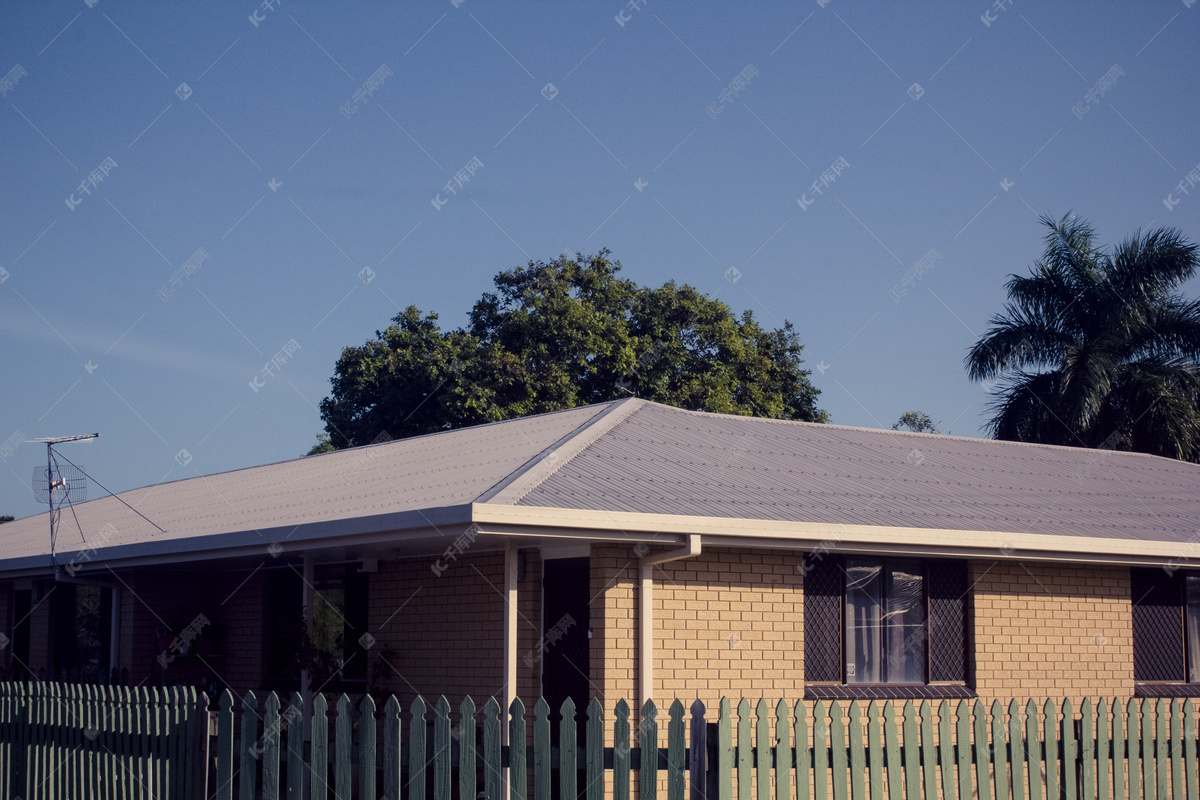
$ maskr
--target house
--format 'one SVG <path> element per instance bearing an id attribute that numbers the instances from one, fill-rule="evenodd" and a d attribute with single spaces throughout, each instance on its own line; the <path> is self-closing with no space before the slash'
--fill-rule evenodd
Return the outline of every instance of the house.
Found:
<path id="1" fill-rule="evenodd" d="M 62 516 L 52 561 L 46 514 L 0 527 L 0 620 L 6 621 L 1 664 L 16 674 L 89 676 L 116 667 L 133 683 L 201 683 L 212 688 L 294 690 L 302 676 L 312 690 L 485 697 L 605 699 L 738 698 L 1200 696 L 1200 466 L 1154 456 L 729 416 L 629 399 L 146 487 L 79 504 Z"/>

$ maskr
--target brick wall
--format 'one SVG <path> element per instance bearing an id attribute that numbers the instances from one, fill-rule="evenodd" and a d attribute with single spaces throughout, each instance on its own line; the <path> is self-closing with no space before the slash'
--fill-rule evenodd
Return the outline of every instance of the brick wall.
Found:
<path id="1" fill-rule="evenodd" d="M 803 695 L 803 638 L 802 555 L 793 551 L 753 551 L 713 548 L 694 558 L 667 563 L 654 568 L 654 675 L 653 694 L 659 710 L 659 747 L 666 746 L 669 703 L 678 698 L 688 707 L 695 698 L 704 701 L 710 719 L 716 720 L 721 697 L 728 696 L 735 710 L 741 698 L 769 697 L 771 709 L 780 696 L 793 702 Z M 594 635 L 591 656 L 592 679 L 604 704 L 608 721 L 618 700 L 625 699 L 633 707 L 630 719 L 633 746 L 639 746 L 640 707 L 645 698 L 638 697 L 640 573 L 638 553 L 631 546 L 593 546 L 591 555 Z M 612 722 L 606 725 L 606 744 L 612 746 Z M 612 791 L 612 773 L 606 773 L 606 794 Z M 659 782 L 659 792 L 666 791 L 664 775 Z M 633 796 L 640 794 L 635 780 Z"/>
<path id="2" fill-rule="evenodd" d="M 1014 697 L 1131 697 L 1133 689 L 1132 623 L 1129 569 L 1120 567 L 976 561 L 972 563 L 975 671 L 978 695 L 986 699 Z"/>
<path id="3" fill-rule="evenodd" d="M 593 686 L 593 695 L 603 702 L 606 714 L 611 715 L 617 701 L 625 698 L 635 712 L 640 703 L 637 697 L 637 599 L 638 557 L 629 545 L 592 545 L 590 557 L 591 583 L 590 587 L 593 637 L 590 652 L 590 676 Z"/>
<path id="4" fill-rule="evenodd" d="M 213 662 L 214 668 L 220 675 L 222 680 L 240 694 L 246 690 L 259 688 L 266 678 L 267 644 L 270 631 L 270 622 L 267 618 L 267 576 L 264 570 L 255 571 L 244 569 L 232 572 L 222 572 L 215 576 L 211 604 L 218 616 L 212 621 L 225 629 L 221 649 L 224 656 L 219 663 Z"/>
<path id="5" fill-rule="evenodd" d="M 480 708 L 491 695 L 504 702 L 503 553 L 472 554 L 468 551 L 438 576 L 431 571 L 432 558 L 380 562 L 378 572 L 371 575 L 369 592 L 370 604 L 368 631 L 377 639 L 369 654 L 374 687 L 397 694 L 405 706 L 418 692 L 431 702 L 444 693 L 455 707 L 463 694 L 470 694 Z M 541 564 L 536 552 L 525 551 L 526 576 L 518 585 L 518 693 L 526 702 L 539 693 L 538 663 L 530 670 L 523 657 L 534 650 L 541 636 Z"/>
<path id="6" fill-rule="evenodd" d="M 532 669 L 526 665 L 526 657 L 536 658 L 544 624 L 542 617 L 542 561 L 536 549 L 522 552 L 526 564 L 525 578 L 518 586 L 518 598 L 519 614 L 517 622 L 518 630 L 517 666 L 519 676 L 517 694 L 525 702 L 541 695 L 541 661 L 535 659 Z"/>
<path id="7" fill-rule="evenodd" d="M 661 699 L 700 698 L 712 709 L 723 695 L 797 699 L 803 692 L 803 615 L 801 555 L 793 552 L 708 549 L 700 556 L 655 568 L 655 694 Z M 1128 698 L 1133 690 L 1129 571 L 1120 567 L 975 561 L 971 563 L 973 668 L 981 698 L 1114 696 Z M 369 630 L 377 641 L 370 653 L 375 686 L 410 699 L 418 691 L 427 697 L 500 696 L 503 691 L 503 554 L 489 553 L 463 557 L 437 578 L 426 559 L 384 561 L 369 579 Z M 269 625 L 264 612 L 266 572 L 215 570 L 205 574 L 182 570 L 146 569 L 123 571 L 118 665 L 129 668 L 132 683 L 162 680 L 155 630 L 165 620 L 188 621 L 201 612 L 226 629 L 223 661 L 213 662 L 221 681 L 239 693 L 262 685 Z M 610 718 L 617 699 L 628 699 L 637 725 L 638 555 L 629 545 L 597 545 L 592 548 L 591 678 Z M 535 550 L 523 551 L 527 571 L 519 587 L 518 694 L 526 700 L 540 695 L 540 661 L 530 669 L 523 656 L 535 650 L 541 635 L 541 562 Z M 50 602 L 44 598 L 54 583 L 40 583 L 41 600 L 32 612 L 30 666 L 36 671 L 49 665 Z M 204 666 L 176 661 L 170 666 L 190 681 L 208 674 Z M 0 619 L 8 619 L 9 592 L 0 593 Z"/>
<path id="8" fill-rule="evenodd" d="M 655 695 L 660 698 L 701 698 L 710 709 L 725 695 L 735 702 L 740 696 L 796 699 L 803 695 L 803 606 L 801 556 L 795 552 L 711 549 L 699 557 L 665 564 L 655 569 Z M 1124 567 L 976 562 L 971 563 L 973 657 L 977 691 L 984 699 L 1039 696 L 1131 696 L 1133 688 L 1129 572 Z M 592 654 L 593 679 L 604 695 L 607 710 L 621 697 L 640 705 L 637 690 L 638 561 L 631 548 L 607 546 L 593 548 L 593 583 L 596 641 Z"/>
<path id="9" fill-rule="evenodd" d="M 0 583 L 0 633 L 5 638 L 0 638 L 0 665 L 0 670 L 6 670 L 10 668 L 11 654 L 11 640 L 13 633 L 14 622 L 12 608 L 13 585 L 9 583 Z"/>
<path id="10" fill-rule="evenodd" d="M 654 694 L 658 700 L 681 698 L 702 700 L 708 709 L 715 709 L 722 696 L 728 696 L 736 708 L 738 698 L 787 698 L 794 700 L 803 696 L 803 634 L 802 555 L 794 551 L 756 551 L 712 549 L 695 558 L 662 564 L 654 569 Z"/>
<path id="11" fill-rule="evenodd" d="M 118 646 L 118 667 L 129 669 L 130 684 L 191 683 L 215 683 L 218 690 L 229 688 L 239 695 L 246 691 L 259 688 L 264 678 L 264 659 L 266 635 L 264 570 L 242 569 L 232 571 L 215 566 L 208 573 L 166 568 L 146 568 L 121 572 L 120 631 Z M 170 644 L 182 629 L 194 621 L 201 614 L 224 633 L 217 658 L 182 658 L 170 649 Z M 173 659 L 164 670 L 158 659 L 165 650 Z M 169 626 L 180 629 L 160 641 L 158 633 Z"/>
<path id="12" fill-rule="evenodd" d="M 800 697 L 803 692 L 803 610 L 801 554 L 790 551 L 756 551 L 712 549 L 695 558 L 666 563 L 654 568 L 654 694 L 657 700 L 680 698 L 699 699 L 713 709 L 724 695 L 735 703 L 741 696 Z M 593 680 L 602 692 L 608 710 L 621 698 L 640 705 L 644 698 L 637 697 L 638 649 L 639 562 L 631 547 L 599 545 L 592 550 L 592 584 L 595 636 L 592 657 Z"/>
<path id="13" fill-rule="evenodd" d="M 406 705 L 418 691 L 428 699 L 444 693 L 455 706 L 463 694 L 470 693 L 481 707 L 488 696 L 503 697 L 503 553 L 466 554 L 438 577 L 431 570 L 432 559 L 380 561 L 378 572 L 368 575 L 368 631 L 377 640 L 368 653 L 371 687 L 398 694 Z M 216 566 L 208 573 L 155 568 L 123 571 L 118 664 L 129 669 L 131 682 L 161 683 L 164 673 L 157 659 L 162 650 L 155 633 L 166 622 L 187 624 L 201 613 L 225 630 L 219 659 L 208 659 L 208 666 L 195 659 L 176 659 L 167 666 L 168 681 L 216 680 L 220 689 L 230 688 L 237 694 L 263 687 L 270 622 L 267 618 L 267 569 L 235 571 Z M 541 562 L 536 551 L 525 551 L 525 579 L 519 584 L 518 647 L 518 694 L 525 699 L 540 693 L 539 664 L 529 669 L 522 656 L 535 651 L 541 635 Z"/>

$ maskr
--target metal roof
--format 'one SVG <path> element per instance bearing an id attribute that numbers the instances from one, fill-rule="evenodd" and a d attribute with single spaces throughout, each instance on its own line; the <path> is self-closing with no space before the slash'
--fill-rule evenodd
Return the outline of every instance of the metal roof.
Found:
<path id="1" fill-rule="evenodd" d="M 404 531 L 470 522 L 473 507 L 584 510 L 662 515 L 664 532 L 672 516 L 1091 537 L 1114 540 L 1192 543 L 1200 540 L 1200 466 L 1154 456 L 692 412 L 636 399 L 627 399 L 147 487 L 119 495 L 166 531 L 160 532 L 110 496 L 74 506 L 85 542 L 68 510 L 62 515 L 57 547 L 61 564 L 80 548 L 102 547 L 105 557 L 208 551 L 288 539 L 300 541 L 358 535 L 395 536 Z M 0 526 L 0 571 L 48 566 L 48 520 L 44 513 Z"/>
<path id="2" fill-rule="evenodd" d="M 193 478 L 122 492 L 119 497 L 166 531 L 161 532 L 110 496 L 74 505 L 78 528 L 69 509 L 63 509 L 57 535 L 58 562 L 65 563 L 80 549 L 91 546 L 162 551 L 164 545 L 233 533 L 249 534 L 242 539 L 267 543 L 288 539 L 299 528 L 337 521 L 410 513 L 415 524 L 439 518 L 436 509 L 467 504 L 604 411 L 604 406 L 590 406 L 301 458 L 295 460 Z M 50 555 L 48 513 L 0 525 L 0 570 L 15 560 Z"/>
<path id="3" fill-rule="evenodd" d="M 519 500 L 521 505 L 676 515 L 953 530 L 967 530 L 1188 542 L 1200 541 L 1200 465 L 1143 454 L 1040 445 L 693 412 L 644 402 L 631 415 Z"/>

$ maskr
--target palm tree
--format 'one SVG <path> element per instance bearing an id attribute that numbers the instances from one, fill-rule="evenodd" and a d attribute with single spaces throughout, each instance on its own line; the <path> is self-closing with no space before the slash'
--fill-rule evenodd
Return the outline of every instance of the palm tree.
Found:
<path id="1" fill-rule="evenodd" d="M 988 430 L 998 439 L 1138 451 L 1191 461 L 1200 459 L 1200 301 L 1186 299 L 1175 290 L 1200 269 L 1198 249 L 1175 229 L 1162 228 L 1146 233 L 1138 232 L 1108 252 L 1096 245 L 1093 227 L 1071 214 L 1057 221 L 1045 215 L 1045 250 L 1028 277 L 1011 275 L 1004 313 L 993 317 L 990 330 L 970 349 L 966 361 L 972 381 L 998 381 Z"/>

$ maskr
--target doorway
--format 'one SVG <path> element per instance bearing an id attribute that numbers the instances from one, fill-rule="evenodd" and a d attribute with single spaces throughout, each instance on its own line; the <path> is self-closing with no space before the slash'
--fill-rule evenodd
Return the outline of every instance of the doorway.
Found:
<path id="1" fill-rule="evenodd" d="M 570 696 L 576 705 L 576 720 L 582 719 L 590 696 L 590 674 L 589 639 L 590 561 L 588 557 L 547 559 L 543 566 L 542 670 L 542 693 L 549 706 L 553 736 L 557 736 L 561 704 Z"/>

